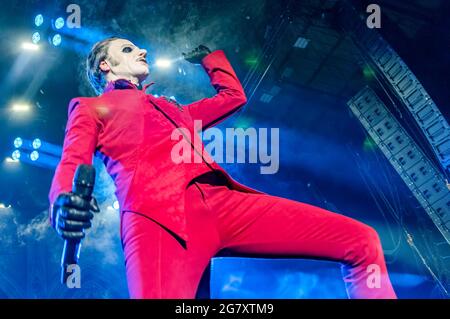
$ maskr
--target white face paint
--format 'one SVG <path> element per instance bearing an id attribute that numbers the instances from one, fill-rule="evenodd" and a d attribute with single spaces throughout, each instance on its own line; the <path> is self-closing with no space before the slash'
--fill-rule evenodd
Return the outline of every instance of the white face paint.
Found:
<path id="1" fill-rule="evenodd" d="M 127 39 L 118 39 L 111 42 L 108 49 L 108 58 L 100 63 L 100 68 L 105 72 L 107 72 L 106 77 L 107 81 L 114 81 L 118 79 L 126 79 L 135 84 L 139 84 L 146 79 L 149 74 L 149 66 L 146 60 L 147 51 L 144 49 L 140 49 Z"/>

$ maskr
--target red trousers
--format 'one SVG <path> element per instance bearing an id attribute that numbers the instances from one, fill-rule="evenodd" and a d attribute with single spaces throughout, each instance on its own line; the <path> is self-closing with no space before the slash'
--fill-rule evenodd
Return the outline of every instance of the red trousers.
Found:
<path id="1" fill-rule="evenodd" d="M 211 258 L 223 248 L 240 253 L 292 256 L 304 258 L 310 257 L 338 261 L 342 263 L 343 277 L 350 298 L 396 298 L 388 276 L 382 249 L 377 232 L 372 228 L 351 218 L 303 203 L 264 194 L 250 194 L 229 189 L 226 185 L 214 182 L 200 180 L 192 183 L 186 191 L 186 204 L 187 226 L 189 239 L 185 247 L 172 233 L 156 222 L 136 212 L 123 212 L 121 228 L 125 258 L 128 285 L 131 298 L 194 298 L 202 275 Z"/>

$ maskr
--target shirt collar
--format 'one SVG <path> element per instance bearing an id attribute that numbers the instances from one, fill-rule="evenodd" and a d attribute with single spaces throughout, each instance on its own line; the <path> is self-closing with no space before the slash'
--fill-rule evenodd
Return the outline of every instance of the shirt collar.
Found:
<path id="1" fill-rule="evenodd" d="M 119 79 L 117 80 L 108 82 L 103 92 L 104 93 L 111 92 L 109 91 L 120 89 L 118 90 L 129 89 L 133 89 L 137 90 L 139 89 L 144 92 L 148 89 L 147 88 L 156 83 L 152 82 L 148 84 L 143 85 L 142 88 L 125 79 Z"/>

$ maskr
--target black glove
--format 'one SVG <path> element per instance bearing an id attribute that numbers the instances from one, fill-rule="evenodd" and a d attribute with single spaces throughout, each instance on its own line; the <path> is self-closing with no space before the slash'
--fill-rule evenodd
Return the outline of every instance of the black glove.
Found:
<path id="1" fill-rule="evenodd" d="M 84 230 L 91 227 L 91 221 L 94 216 L 93 212 L 100 212 L 96 199 L 92 197 L 90 202 L 75 193 L 70 192 L 68 193 L 61 193 L 56 199 L 52 209 L 52 225 L 58 233 L 63 239 L 69 239 L 80 240 L 85 237 Z"/>
<path id="2" fill-rule="evenodd" d="M 211 50 L 207 47 L 203 45 L 200 45 L 195 49 L 187 53 L 182 53 L 184 59 L 191 63 L 196 64 L 200 64 L 203 58 L 207 56 L 207 55 L 211 53 Z"/>

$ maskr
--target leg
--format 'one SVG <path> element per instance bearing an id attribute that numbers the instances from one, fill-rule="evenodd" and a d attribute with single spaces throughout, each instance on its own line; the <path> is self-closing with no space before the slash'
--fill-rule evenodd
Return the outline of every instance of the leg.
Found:
<path id="1" fill-rule="evenodd" d="M 212 217 L 210 211 L 205 207 L 199 189 L 194 185 L 188 188 L 186 195 L 186 210 L 189 241 L 188 240 L 186 248 L 168 231 L 153 220 L 133 212 L 125 212 L 122 218 L 122 240 L 124 248 L 128 286 L 131 298 L 168 299 L 195 298 L 196 293 L 201 277 L 211 258 L 219 249 L 219 240 L 215 225 L 212 225 Z"/>
<path id="2" fill-rule="evenodd" d="M 378 235 L 374 229 L 362 223 L 347 217 L 310 205 L 274 196 L 243 193 L 226 188 L 201 184 L 201 188 L 206 195 L 206 202 L 216 214 L 219 232 L 223 248 L 228 248 L 237 252 L 247 253 L 288 255 L 333 260 L 343 263 L 343 273 L 349 297 L 354 298 L 396 298 L 388 276 L 382 249 Z M 381 275 L 373 283 L 371 274 L 377 273 Z"/>

